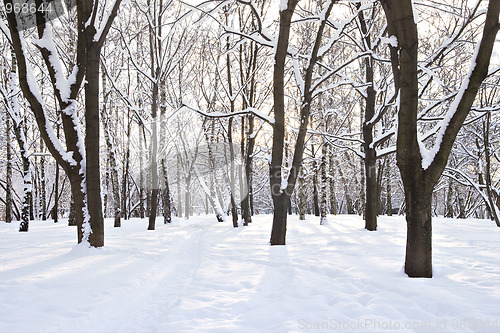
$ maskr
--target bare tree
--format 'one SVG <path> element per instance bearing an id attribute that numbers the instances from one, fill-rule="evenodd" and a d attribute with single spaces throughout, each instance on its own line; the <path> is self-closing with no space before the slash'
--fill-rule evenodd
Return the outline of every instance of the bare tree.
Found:
<path id="1" fill-rule="evenodd" d="M 500 9 L 500 1 L 489 2 L 482 36 L 471 63 L 470 69 L 453 101 L 441 126 L 433 149 L 429 151 L 423 149 L 417 130 L 417 118 L 419 102 L 418 56 L 418 36 L 412 0 L 397 1 L 393 0 L 383 0 L 382 4 L 387 18 L 389 35 L 397 37 L 397 46 L 391 46 L 393 73 L 400 89 L 399 118 L 397 145 L 397 160 L 404 186 L 407 215 L 407 240 L 405 264 L 405 272 L 410 277 L 432 277 L 432 233 L 431 214 L 433 189 L 444 169 L 457 134 L 462 126 L 472 106 L 480 85 L 486 77 L 496 35 L 500 27 L 498 20 Z"/>

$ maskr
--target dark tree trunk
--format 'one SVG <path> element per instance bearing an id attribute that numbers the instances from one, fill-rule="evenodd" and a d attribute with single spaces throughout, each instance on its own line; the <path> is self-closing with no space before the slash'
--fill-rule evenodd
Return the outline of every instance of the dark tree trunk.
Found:
<path id="1" fill-rule="evenodd" d="M 69 209 L 68 226 L 77 226 L 76 215 L 75 203 L 73 194 L 71 194 L 70 206 Z M 80 241 L 80 238 L 79 239 Z"/>
<path id="2" fill-rule="evenodd" d="M 318 217 L 320 216 L 319 198 L 318 185 L 318 171 L 316 159 L 314 146 L 312 146 L 313 160 L 313 199 L 314 215 Z"/>
<path id="3" fill-rule="evenodd" d="M 388 159 L 387 163 L 385 171 L 386 171 L 386 189 L 387 207 L 387 216 L 392 216 L 392 200 L 391 175 L 390 161 Z"/>
<path id="4" fill-rule="evenodd" d="M 284 77 L 285 73 L 285 64 L 289 41 L 291 19 L 298 1 L 288 0 L 287 8 L 280 11 L 280 18 L 279 35 L 276 49 L 273 76 L 273 93 L 275 122 L 273 128 L 273 132 L 272 153 L 270 167 L 270 182 L 271 194 L 274 206 L 272 231 L 270 241 L 271 245 L 285 245 L 287 224 L 287 206 L 288 198 L 281 187 L 282 177 L 282 170 L 285 129 Z"/>
<path id="5" fill-rule="evenodd" d="M 363 147 L 365 155 L 364 159 L 365 177 L 365 189 L 361 190 L 365 192 L 365 201 L 364 205 L 365 229 L 372 231 L 377 230 L 377 219 L 379 196 L 379 187 L 377 184 L 376 159 L 377 159 L 375 147 L 372 146 L 373 140 L 373 129 L 375 112 L 376 94 L 373 83 L 374 79 L 373 60 L 371 57 L 365 57 L 364 62 L 366 84 L 368 85 L 365 99 L 364 120 L 362 123 L 363 141 L 364 139 Z M 367 50 L 372 50 L 371 39 L 363 13 L 360 9 L 359 13 L 361 30 L 364 35 L 363 39 L 366 45 Z"/>
<path id="6" fill-rule="evenodd" d="M 453 191 L 452 180 L 450 179 L 448 179 L 448 188 L 446 198 L 446 206 L 445 217 L 448 218 L 453 218 L 454 216 L 453 202 L 452 199 L 453 195 Z"/>
<path id="7" fill-rule="evenodd" d="M 162 159 L 162 168 L 164 180 L 164 187 L 162 191 L 163 215 L 164 217 L 164 223 L 171 223 L 171 206 L 170 191 L 166 163 L 165 159 Z"/>
<path id="8" fill-rule="evenodd" d="M 304 94 L 301 105 L 300 116 L 300 124 L 297 135 L 292 163 L 286 184 L 282 189 L 282 175 L 283 153 L 285 133 L 285 118 L 284 87 L 285 65 L 288 49 L 291 20 L 298 0 L 288 0 L 286 9 L 280 10 L 279 36 L 277 40 L 273 76 L 273 93 L 275 122 L 273 128 L 273 138 L 270 168 L 270 185 L 274 208 L 273 224 L 271 235 L 271 245 L 285 245 L 287 218 L 287 209 L 289 205 L 289 201 L 295 187 L 303 156 L 313 94 L 311 90 L 314 67 L 318 60 L 318 53 L 327 19 L 330 15 L 334 2 L 333 0 L 324 13 L 324 19 L 320 23 L 304 79 Z"/>
<path id="9" fill-rule="evenodd" d="M 407 238 L 405 264 L 405 273 L 411 277 L 432 277 L 432 225 L 431 221 L 432 207 L 432 188 L 421 181 L 414 181 L 410 186 L 414 186 L 411 190 L 405 189 L 409 191 L 405 198 L 407 210 L 406 214 L 407 226 Z"/>
<path id="10" fill-rule="evenodd" d="M 100 54 L 100 47 L 93 42 L 94 31 L 90 31 L 87 41 L 87 60 L 85 92 L 85 119 L 86 133 L 85 140 L 86 162 L 86 190 L 88 214 L 90 215 L 90 222 L 91 232 L 88 240 L 90 245 L 94 247 L 100 247 L 104 246 L 104 223 L 102 211 L 102 207 L 100 185 L 100 137 L 99 128 L 100 124 L 99 115 L 99 76 Z"/>
<path id="11" fill-rule="evenodd" d="M 403 183 L 405 193 L 407 229 L 407 251 L 405 265 L 405 272 L 411 277 L 432 277 L 431 210 L 433 189 L 440 177 L 445 167 L 456 137 L 470 110 L 477 94 L 480 85 L 487 75 L 490 60 L 497 33 L 500 28 L 498 21 L 500 9 L 500 1 L 493 1 L 489 2 L 482 38 L 470 71 L 452 105 L 454 109 L 448 122 L 444 126 L 439 146 L 432 160 L 423 166 L 418 139 L 417 118 L 419 94 L 417 70 L 418 42 L 417 29 L 414 18 L 412 0 L 383 0 L 382 4 L 388 21 L 388 34 L 396 36 L 398 41 L 397 52 L 395 48 L 391 46 L 391 59 L 395 81 L 400 88 L 400 105 L 398 121 L 397 160 Z"/>
<path id="12" fill-rule="evenodd" d="M 54 204 L 52 212 L 52 217 L 55 223 L 59 222 L 58 221 L 59 215 L 59 202 L 60 198 L 59 185 L 59 175 L 60 171 L 59 167 L 59 164 L 56 160 L 55 165 L 55 172 L 54 193 Z M 57 138 L 60 139 L 60 132 L 59 117 L 59 113 L 57 113 L 57 117 L 56 132 Z"/>
<path id="13" fill-rule="evenodd" d="M 307 204 L 305 179 L 305 173 L 303 167 L 301 167 L 298 178 L 298 182 L 299 192 L 298 196 L 299 201 L 298 206 L 299 216 L 299 220 L 305 220 L 305 216 L 306 204 Z"/>
<path id="14" fill-rule="evenodd" d="M 273 198 L 274 211 L 273 212 L 273 224 L 270 242 L 271 242 L 271 245 L 285 245 L 286 241 L 287 221 L 287 208 L 288 198 L 283 194 L 279 195 L 274 195 Z"/>
<path id="15" fill-rule="evenodd" d="M 149 214 L 149 221 L 148 230 L 155 230 L 155 225 L 157 212 L 159 183 L 158 178 L 158 164 L 157 159 L 158 147 L 157 118 L 159 91 L 159 83 L 161 71 L 155 55 L 156 37 L 157 32 L 150 22 L 149 29 L 149 41 L 151 65 L 151 76 L 156 79 L 153 83 L 152 92 L 152 98 L 151 115 L 152 119 L 151 128 L 151 154 L 150 158 L 151 172 L 151 204 Z M 150 1 L 148 0 L 148 5 L 150 5 Z"/>

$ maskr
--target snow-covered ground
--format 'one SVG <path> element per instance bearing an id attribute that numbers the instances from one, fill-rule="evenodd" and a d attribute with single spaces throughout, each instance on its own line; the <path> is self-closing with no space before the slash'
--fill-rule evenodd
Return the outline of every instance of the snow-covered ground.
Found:
<path id="1" fill-rule="evenodd" d="M 365 231 L 360 216 L 329 216 L 329 224 L 321 227 L 317 218 L 310 217 L 304 222 L 293 216 L 289 219 L 287 246 L 269 247 L 268 242 L 272 220 L 271 216 L 256 216 L 251 226 L 233 229 L 229 222 L 218 223 L 210 216 L 175 221 L 170 225 L 157 224 L 157 231 L 147 231 L 147 220 L 123 221 L 123 228 L 113 228 L 112 221 L 106 221 L 106 246 L 102 249 L 87 249 L 76 245 L 76 230 L 62 223 L 32 221 L 29 233 L 18 233 L 16 224 L 0 223 L 0 332 L 275 332 L 384 332 L 500 332 L 500 230 L 492 221 L 476 220 L 434 219 L 434 279 L 409 279 L 403 273 L 406 226 L 403 217 L 380 217 L 378 232 Z"/>

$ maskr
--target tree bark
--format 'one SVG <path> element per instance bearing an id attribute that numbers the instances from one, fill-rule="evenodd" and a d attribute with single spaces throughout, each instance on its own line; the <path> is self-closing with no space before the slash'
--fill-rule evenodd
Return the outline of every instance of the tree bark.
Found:
<path id="1" fill-rule="evenodd" d="M 100 54 L 100 48 L 92 41 L 96 31 L 91 31 L 87 37 L 87 60 L 85 92 L 85 123 L 86 133 L 85 140 L 86 162 L 86 196 L 91 232 L 89 236 L 89 244 L 94 247 L 100 247 L 104 246 L 104 223 L 102 211 L 102 207 L 100 185 L 100 137 L 99 128 L 100 124 L 99 117 L 99 76 Z"/>
<path id="2" fill-rule="evenodd" d="M 275 58 L 273 76 L 273 94 L 275 122 L 273 128 L 273 134 L 272 151 L 270 167 L 270 182 L 271 194 L 274 207 L 273 218 L 273 223 L 270 241 L 271 245 L 285 245 L 287 224 L 287 205 L 288 200 L 286 192 L 281 188 L 283 155 L 285 132 L 285 105 L 284 101 L 285 93 L 284 86 L 285 64 L 289 41 L 291 19 L 298 1 L 296 0 L 288 0 L 287 4 L 287 8 L 280 11 L 279 33 L 275 53 Z"/>

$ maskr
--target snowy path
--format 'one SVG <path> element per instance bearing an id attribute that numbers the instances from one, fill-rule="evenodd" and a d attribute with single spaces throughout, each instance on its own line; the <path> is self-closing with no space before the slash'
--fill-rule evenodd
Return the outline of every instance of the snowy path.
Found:
<path id="1" fill-rule="evenodd" d="M 269 247 L 268 242 L 272 220 L 270 216 L 257 216 L 249 227 L 234 229 L 227 223 L 216 223 L 212 216 L 176 221 L 171 225 L 158 224 L 156 231 L 146 231 L 147 222 L 138 220 L 125 221 L 122 228 L 113 228 L 110 220 L 106 227 L 106 245 L 104 249 L 86 249 L 73 245 L 76 234 L 74 228 L 48 222 L 33 222 L 29 234 L 18 234 L 16 225 L 0 223 L 0 332 L 310 332 L 329 331 L 360 332 L 500 332 L 500 230 L 490 221 L 434 219 L 434 263 L 435 277 L 431 279 L 408 279 L 402 272 L 406 228 L 403 217 L 381 218 L 378 232 L 366 232 L 359 216 L 330 216 L 328 225 L 320 226 L 316 218 L 310 217 L 304 223 L 291 216 L 287 247 Z"/>

